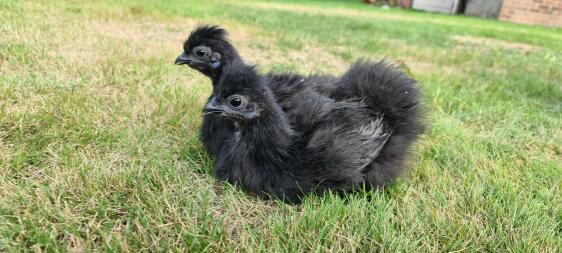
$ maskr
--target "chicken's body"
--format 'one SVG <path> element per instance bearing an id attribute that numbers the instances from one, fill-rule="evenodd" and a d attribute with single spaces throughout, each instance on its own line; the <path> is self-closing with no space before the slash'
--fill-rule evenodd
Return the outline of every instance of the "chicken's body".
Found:
<path id="1" fill-rule="evenodd" d="M 323 111 L 316 108 L 321 107 L 325 108 L 329 105 L 348 107 L 354 106 L 361 114 L 356 112 L 352 115 L 361 115 L 363 121 L 352 121 L 344 116 L 333 112 L 327 115 L 333 117 L 332 131 L 338 126 L 350 128 L 349 123 L 364 129 L 376 129 L 379 124 L 383 132 L 380 136 L 388 136 L 381 147 L 373 153 L 371 162 L 364 165 L 363 172 L 369 184 L 373 186 L 382 186 L 398 176 L 405 167 L 411 146 L 425 130 L 420 98 L 420 92 L 414 80 L 410 78 L 397 68 L 383 61 L 376 63 L 372 63 L 365 61 L 358 61 L 345 73 L 338 79 L 322 76 L 315 76 L 305 77 L 293 74 L 266 75 L 267 83 L 271 88 L 280 106 L 289 116 L 293 125 L 298 127 L 309 128 L 314 127 L 314 123 L 322 120 Z M 369 153 L 369 148 L 358 146 L 358 153 Z M 353 144 L 344 145 L 346 150 L 352 150 Z M 326 140 L 335 135 L 326 134 Z M 328 80 L 324 86 L 318 84 Z M 352 159 L 358 159 L 353 156 L 348 156 Z M 372 127 L 366 127 L 372 123 Z"/>

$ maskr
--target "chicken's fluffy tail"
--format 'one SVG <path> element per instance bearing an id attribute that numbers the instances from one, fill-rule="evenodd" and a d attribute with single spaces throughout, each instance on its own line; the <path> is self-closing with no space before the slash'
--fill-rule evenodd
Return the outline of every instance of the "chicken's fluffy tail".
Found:
<path id="1" fill-rule="evenodd" d="M 371 183 L 378 186 L 383 185 L 397 175 L 403 168 L 412 145 L 425 130 L 424 114 L 421 102 L 421 93 L 416 81 L 408 76 L 397 67 L 383 60 L 376 63 L 360 60 L 352 65 L 348 71 L 341 77 L 332 96 L 337 100 L 344 99 L 362 99 L 364 103 L 376 113 L 383 116 L 385 124 L 392 129 L 392 134 L 371 167 L 366 172 L 371 179 Z"/>
<path id="2" fill-rule="evenodd" d="M 353 64 L 350 68 L 341 78 L 337 89 L 334 93 L 335 99 L 363 99 L 364 103 L 374 110 L 382 114 L 393 130 L 393 134 L 415 137 L 424 132 L 423 115 L 423 111 L 421 105 L 421 96 L 420 91 L 415 80 L 409 77 L 397 67 L 385 61 L 380 61 L 376 63 L 372 63 L 362 60 Z"/>

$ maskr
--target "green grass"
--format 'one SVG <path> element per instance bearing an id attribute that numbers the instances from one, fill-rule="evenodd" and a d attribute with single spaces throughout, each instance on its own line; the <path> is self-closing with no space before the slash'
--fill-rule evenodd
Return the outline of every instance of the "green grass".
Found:
<path id="1" fill-rule="evenodd" d="M 0 0 L 0 251 L 203 251 L 366 252 L 381 251 L 432 252 L 455 251 L 480 252 L 559 252 L 562 247 L 562 30 L 511 24 L 496 21 L 399 10 L 386 11 L 350 1 L 179 1 L 46 1 Z M 418 145 L 410 171 L 385 190 L 355 193 L 345 196 L 307 197 L 301 206 L 256 199 L 233 187 L 219 183 L 211 176 L 212 163 L 197 140 L 201 107 L 211 90 L 210 81 L 194 71 L 172 65 L 188 32 L 198 23 L 215 23 L 226 27 L 243 57 L 265 71 L 271 69 L 341 74 L 355 58 L 386 59 L 401 64 L 421 83 L 429 113 L 429 132 Z"/>

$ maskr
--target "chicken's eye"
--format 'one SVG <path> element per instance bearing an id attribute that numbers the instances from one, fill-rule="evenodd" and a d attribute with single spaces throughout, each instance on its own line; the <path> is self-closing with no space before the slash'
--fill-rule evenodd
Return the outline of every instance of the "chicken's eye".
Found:
<path id="1" fill-rule="evenodd" d="M 242 102 L 241 99 L 236 97 L 237 98 L 232 98 L 230 101 L 230 105 L 234 107 L 238 107 L 240 106 Z"/>
<path id="2" fill-rule="evenodd" d="M 195 51 L 196 56 L 201 57 L 205 56 L 206 52 L 204 50 L 200 49 Z"/>

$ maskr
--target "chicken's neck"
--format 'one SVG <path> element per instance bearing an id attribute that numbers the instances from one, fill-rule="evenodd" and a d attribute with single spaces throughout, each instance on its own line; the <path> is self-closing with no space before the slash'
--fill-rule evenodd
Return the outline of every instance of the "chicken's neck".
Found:
<path id="1" fill-rule="evenodd" d="M 254 121 L 240 127 L 241 138 L 240 141 L 245 143 L 248 148 L 256 155 L 256 160 L 273 161 L 282 161 L 287 164 L 289 156 L 289 150 L 293 140 L 294 133 L 285 113 L 276 102 L 271 94 L 271 99 L 262 105 L 263 107 L 259 114 L 258 118 Z"/>
<path id="2" fill-rule="evenodd" d="M 288 196 L 297 196 L 301 190 L 299 186 L 299 181 L 295 173 L 294 165 L 291 158 L 291 148 L 294 137 L 294 134 L 287 119 L 285 114 L 274 101 L 266 103 L 265 107 L 260 116 L 251 122 L 240 123 L 238 130 L 233 140 L 235 142 L 225 160 L 219 161 L 223 166 L 221 171 L 217 171 L 218 175 L 223 179 L 238 184 L 252 192 L 277 195 L 280 199 Z"/>
<path id="3" fill-rule="evenodd" d="M 219 82 L 222 76 L 224 67 L 234 61 L 238 61 L 243 62 L 243 61 L 234 48 L 230 48 L 224 52 L 224 59 L 220 59 L 216 62 L 212 63 L 211 71 L 209 75 L 208 75 L 211 79 L 213 86 L 216 86 Z"/>

